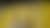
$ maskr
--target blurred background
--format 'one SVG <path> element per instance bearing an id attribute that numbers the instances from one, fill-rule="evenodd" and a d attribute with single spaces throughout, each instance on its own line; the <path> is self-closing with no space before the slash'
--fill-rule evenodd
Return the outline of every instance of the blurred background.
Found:
<path id="1" fill-rule="evenodd" d="M 50 0 L 0 0 L 0 28 L 50 28 Z"/>

